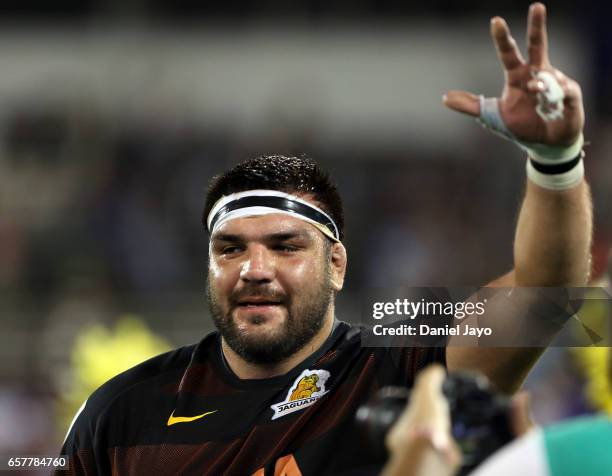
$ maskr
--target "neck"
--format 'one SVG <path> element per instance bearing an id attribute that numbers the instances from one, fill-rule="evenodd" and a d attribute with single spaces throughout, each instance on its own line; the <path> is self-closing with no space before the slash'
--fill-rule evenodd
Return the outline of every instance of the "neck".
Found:
<path id="1" fill-rule="evenodd" d="M 269 378 L 285 374 L 291 370 L 319 349 L 330 335 L 333 328 L 334 318 L 333 304 L 331 304 L 322 327 L 319 331 L 306 345 L 286 359 L 281 362 L 270 364 L 258 364 L 246 361 L 228 346 L 224 338 L 222 340 L 222 352 L 229 366 L 236 376 L 242 379 L 260 379 Z"/>

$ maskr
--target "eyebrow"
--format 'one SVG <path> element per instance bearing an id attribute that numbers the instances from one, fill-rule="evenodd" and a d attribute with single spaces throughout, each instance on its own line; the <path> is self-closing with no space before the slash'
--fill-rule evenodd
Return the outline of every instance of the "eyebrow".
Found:
<path id="1" fill-rule="evenodd" d="M 262 236 L 262 241 L 275 242 L 284 241 L 296 238 L 310 240 L 312 239 L 311 234 L 304 230 L 297 231 L 293 231 L 273 233 Z M 211 238 L 214 241 L 221 241 L 234 243 L 247 241 L 245 235 L 239 234 L 220 233 Z"/>

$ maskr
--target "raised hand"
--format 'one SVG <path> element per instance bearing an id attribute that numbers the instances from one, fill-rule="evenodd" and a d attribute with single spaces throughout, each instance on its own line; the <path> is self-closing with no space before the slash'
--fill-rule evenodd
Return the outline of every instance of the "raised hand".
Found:
<path id="1" fill-rule="evenodd" d="M 524 142 L 538 143 L 556 146 L 568 146 L 575 142 L 582 132 L 584 124 L 584 114 L 581 89 L 578 83 L 551 66 L 548 55 L 548 42 L 546 28 L 546 10 L 544 4 L 534 3 L 529 8 L 527 37 L 528 47 L 528 62 L 524 60 L 503 17 L 494 17 L 491 21 L 491 35 L 505 73 L 505 82 L 501 96 L 498 101 L 501 116 L 506 126 L 515 137 Z M 563 110 L 560 118 L 545 121 L 537 111 L 540 96 L 540 105 L 546 93 L 555 94 L 547 82 L 537 77 L 536 73 L 544 71 L 548 72 L 555 78 L 563 93 Z M 465 91 L 449 91 L 443 98 L 444 105 L 452 109 L 476 117 L 480 117 L 480 102 L 478 96 Z"/>

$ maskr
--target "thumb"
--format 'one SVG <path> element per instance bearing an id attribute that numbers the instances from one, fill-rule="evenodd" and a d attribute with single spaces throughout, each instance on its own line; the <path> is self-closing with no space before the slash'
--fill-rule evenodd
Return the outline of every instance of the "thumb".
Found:
<path id="1" fill-rule="evenodd" d="M 521 436 L 535 426 L 535 425 L 531 418 L 530 411 L 530 397 L 528 393 L 523 391 L 516 394 L 513 398 L 511 404 L 511 425 L 515 435 L 517 437 Z"/>
<path id="2" fill-rule="evenodd" d="M 480 104 L 479 97 L 469 92 L 452 90 L 445 94 L 442 99 L 444 104 L 451 109 L 456 111 L 476 117 L 480 117 Z"/>

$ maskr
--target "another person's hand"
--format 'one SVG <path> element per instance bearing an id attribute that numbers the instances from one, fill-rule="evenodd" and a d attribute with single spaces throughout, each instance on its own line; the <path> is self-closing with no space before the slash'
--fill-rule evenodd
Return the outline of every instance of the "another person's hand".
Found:
<path id="1" fill-rule="evenodd" d="M 512 397 L 511 408 L 511 421 L 512 431 L 515 438 L 522 436 L 537 426 L 532 419 L 531 415 L 530 396 L 526 391 L 521 391 Z"/>
<path id="2" fill-rule="evenodd" d="M 387 435 L 386 444 L 390 454 L 390 459 L 383 472 L 384 476 L 402 475 L 407 476 L 433 475 L 438 476 L 453 474 L 461 463 L 461 453 L 451 435 L 451 426 L 449 406 L 446 398 L 441 391 L 445 376 L 445 370 L 440 365 L 432 365 L 419 373 L 414 387 L 411 392 L 409 404 Z"/>
<path id="3" fill-rule="evenodd" d="M 462 459 L 460 450 L 451 433 L 451 418 L 448 402 L 442 391 L 442 386 L 447 374 L 440 365 L 430 365 L 417 376 L 415 385 L 411 392 L 408 406 L 389 431 L 385 442 L 390 454 L 389 460 L 383 471 L 382 476 L 446 476 L 454 474 L 459 468 Z M 519 392 L 512 400 L 510 420 L 514 436 L 519 437 L 527 433 L 535 426 L 530 415 L 529 395 L 525 392 Z"/>

